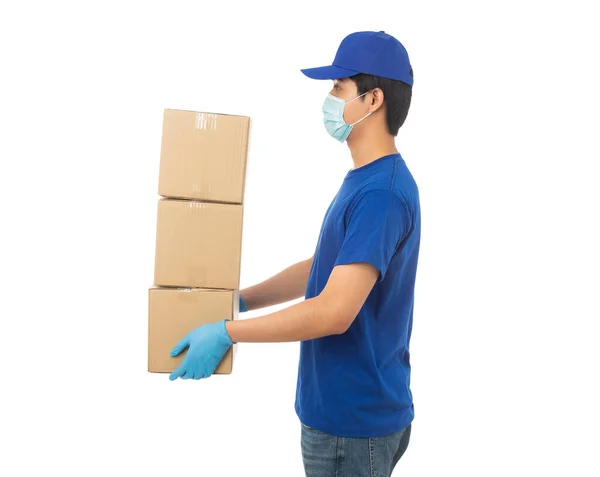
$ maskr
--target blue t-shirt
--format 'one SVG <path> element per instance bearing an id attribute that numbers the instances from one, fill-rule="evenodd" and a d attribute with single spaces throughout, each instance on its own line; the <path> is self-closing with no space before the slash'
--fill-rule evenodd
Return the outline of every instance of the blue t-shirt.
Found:
<path id="1" fill-rule="evenodd" d="M 348 172 L 338 192 L 325 214 L 308 280 L 305 299 L 318 296 L 324 289 L 334 266 L 359 262 L 368 262 L 380 270 L 379 278 L 358 315 L 345 333 L 301 342 L 295 408 L 300 421 L 308 426 L 337 436 L 350 437 L 374 437 L 392 434 L 405 428 L 415 418 L 410 382 L 410 362 L 409 343 L 412 329 L 414 290 L 420 239 L 420 207 L 418 187 L 400 154 L 392 154 Z"/>

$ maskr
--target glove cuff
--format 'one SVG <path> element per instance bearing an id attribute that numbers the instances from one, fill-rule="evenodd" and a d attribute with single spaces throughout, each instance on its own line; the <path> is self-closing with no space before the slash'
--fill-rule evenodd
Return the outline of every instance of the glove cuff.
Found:
<path id="1" fill-rule="evenodd" d="M 233 342 L 227 331 L 226 326 L 227 321 L 234 321 L 230 319 L 224 319 L 223 322 L 223 329 L 224 335 L 228 341 L 232 344 L 236 344 L 238 342 Z"/>
<path id="2" fill-rule="evenodd" d="M 246 304 L 241 295 L 239 295 L 239 312 L 242 313 L 247 312 L 249 311 Z"/>

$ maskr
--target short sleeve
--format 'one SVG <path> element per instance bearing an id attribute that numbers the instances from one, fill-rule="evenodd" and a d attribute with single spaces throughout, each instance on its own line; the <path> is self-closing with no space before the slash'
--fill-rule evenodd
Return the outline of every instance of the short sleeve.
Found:
<path id="1" fill-rule="evenodd" d="M 411 220 L 404 202 L 400 198 L 390 191 L 384 190 L 368 191 L 357 199 L 347 212 L 345 236 L 334 266 L 353 263 L 366 262 L 377 268 L 380 273 L 378 281 L 382 281 L 392 258 L 398 246 L 410 230 Z"/>

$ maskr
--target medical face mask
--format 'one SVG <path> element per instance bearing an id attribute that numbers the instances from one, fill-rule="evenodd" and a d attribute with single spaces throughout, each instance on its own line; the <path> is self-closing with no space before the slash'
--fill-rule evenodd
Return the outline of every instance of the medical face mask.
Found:
<path id="1" fill-rule="evenodd" d="M 324 123 L 327 132 L 334 138 L 341 142 L 346 141 L 354 125 L 358 123 L 373 113 L 370 112 L 359 120 L 352 124 L 347 124 L 344 120 L 344 111 L 345 105 L 350 103 L 370 92 L 368 91 L 347 102 L 330 94 L 329 93 L 323 105 Z"/>

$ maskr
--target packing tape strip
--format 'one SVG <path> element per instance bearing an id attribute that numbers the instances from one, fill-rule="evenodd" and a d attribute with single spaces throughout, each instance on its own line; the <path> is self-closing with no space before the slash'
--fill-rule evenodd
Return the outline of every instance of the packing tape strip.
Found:
<path id="1" fill-rule="evenodd" d="M 209 113 L 196 113 L 196 118 L 195 125 L 196 129 L 203 130 L 211 130 L 213 131 L 217 129 L 217 115 Z"/>

